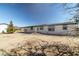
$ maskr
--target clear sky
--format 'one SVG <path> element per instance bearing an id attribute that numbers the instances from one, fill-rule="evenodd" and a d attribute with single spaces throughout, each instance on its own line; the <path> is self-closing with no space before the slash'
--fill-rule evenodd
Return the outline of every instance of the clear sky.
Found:
<path id="1" fill-rule="evenodd" d="M 65 12 L 62 6 L 62 4 L 56 4 L 52 3 L 51 5 L 51 3 L 47 4 L 46 3 L 44 4 L 38 3 L 40 4 L 36 3 L 38 4 L 30 4 L 32 3 L 27 4 L 29 3 L 23 4 L 18 3 L 20 4 L 12 4 L 14 3 L 10 4 L 1 4 L 0 2 L 0 23 L 9 23 L 10 20 L 12 20 L 15 26 L 22 26 L 20 27 L 25 26 L 31 25 L 44 24 L 51 24 L 55 23 L 64 22 L 68 20 L 71 16 L 67 13 Z"/>

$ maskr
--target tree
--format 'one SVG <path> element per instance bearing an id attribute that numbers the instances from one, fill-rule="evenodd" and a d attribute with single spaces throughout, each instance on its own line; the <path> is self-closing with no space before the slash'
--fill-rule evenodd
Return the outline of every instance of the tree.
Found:
<path id="1" fill-rule="evenodd" d="M 75 22 L 76 24 L 77 22 L 77 27 L 75 29 L 77 35 L 79 35 L 79 3 L 75 3 L 77 4 L 63 4 L 65 11 L 67 11 L 71 16 L 72 14 L 72 18 L 70 20 Z"/>
<path id="2" fill-rule="evenodd" d="M 9 23 L 7 30 L 7 33 L 14 33 L 15 31 L 15 27 L 14 29 L 13 23 L 14 22 L 10 21 L 10 25 Z"/>
<path id="3" fill-rule="evenodd" d="M 78 24 L 79 22 L 79 3 L 74 4 L 76 3 L 72 4 L 72 3 L 69 4 L 65 3 L 64 5 L 63 3 L 64 9 L 64 10 L 70 14 L 71 16 L 72 14 L 72 18 L 69 20 L 72 20 Z"/>

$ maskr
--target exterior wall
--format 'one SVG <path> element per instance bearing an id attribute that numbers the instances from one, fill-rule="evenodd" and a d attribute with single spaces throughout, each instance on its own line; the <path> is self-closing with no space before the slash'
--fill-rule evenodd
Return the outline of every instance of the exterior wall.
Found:
<path id="1" fill-rule="evenodd" d="M 48 31 L 48 34 L 53 34 L 66 35 L 75 35 L 75 28 L 73 28 L 77 26 L 73 25 L 67 25 L 67 30 L 63 30 L 63 25 L 57 25 L 59 26 L 55 26 L 55 31 Z"/>
<path id="2" fill-rule="evenodd" d="M 44 28 L 46 30 L 44 31 L 43 29 L 42 33 L 52 34 L 61 35 L 75 35 L 76 34 L 75 29 L 76 25 L 67 25 L 67 30 L 63 30 L 63 25 L 59 25 L 55 26 L 55 31 L 49 31 L 47 30 L 49 26 L 48 26 Z M 52 27 L 52 26 L 51 25 L 51 27 Z"/>
<path id="3" fill-rule="evenodd" d="M 21 32 L 24 32 L 25 28 L 21 28 Z"/>
<path id="4" fill-rule="evenodd" d="M 22 28 L 21 31 L 24 32 L 34 32 L 35 29 L 31 30 L 30 28 Z"/>
<path id="5" fill-rule="evenodd" d="M 47 33 L 48 31 L 48 26 L 43 26 L 43 30 L 40 30 L 40 26 L 38 32 L 43 33 Z"/>
<path id="6" fill-rule="evenodd" d="M 38 27 L 33 27 L 33 32 L 38 32 Z"/>
<path id="7" fill-rule="evenodd" d="M 51 34 L 60 35 L 76 35 L 76 30 L 75 32 L 76 25 L 67 25 L 67 30 L 63 30 L 63 25 L 55 25 L 55 31 L 48 31 L 48 28 L 51 27 L 52 29 L 52 26 L 44 26 L 44 30 L 41 31 L 41 33 Z"/>
<path id="8" fill-rule="evenodd" d="M 77 25 L 73 24 L 69 25 L 67 25 L 67 30 L 63 30 L 63 25 L 55 25 L 55 31 L 48 31 L 48 28 L 51 27 L 52 29 L 52 26 L 43 26 L 43 30 L 40 30 L 40 27 L 42 26 L 33 27 L 33 30 L 29 29 L 31 28 L 26 28 L 27 30 L 27 32 L 37 32 L 41 33 L 50 34 L 63 35 L 75 35 L 76 33 L 75 29 Z"/>

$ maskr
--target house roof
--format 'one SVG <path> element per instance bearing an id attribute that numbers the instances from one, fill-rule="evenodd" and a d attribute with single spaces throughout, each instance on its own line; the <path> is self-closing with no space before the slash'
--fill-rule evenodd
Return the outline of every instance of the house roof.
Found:
<path id="1" fill-rule="evenodd" d="M 66 22 L 62 23 L 50 24 L 51 25 L 67 25 L 74 24 L 78 24 L 75 22 Z"/>
<path id="2" fill-rule="evenodd" d="M 67 25 L 72 24 L 73 25 L 78 23 L 75 22 L 66 22 L 62 23 L 58 23 L 52 24 L 48 24 L 36 25 L 23 27 L 20 28 L 25 28 L 34 27 L 45 26 L 50 26 L 61 25 Z"/>

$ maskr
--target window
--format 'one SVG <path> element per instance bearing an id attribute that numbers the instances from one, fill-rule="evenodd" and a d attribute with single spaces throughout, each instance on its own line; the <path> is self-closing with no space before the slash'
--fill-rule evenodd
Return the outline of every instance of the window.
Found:
<path id="1" fill-rule="evenodd" d="M 79 31 L 79 28 L 76 28 L 76 31 Z"/>
<path id="2" fill-rule="evenodd" d="M 53 28 L 48 28 L 48 31 L 55 31 L 55 29 Z"/>
<path id="3" fill-rule="evenodd" d="M 63 30 L 67 30 L 67 25 L 63 25 Z"/>
<path id="4" fill-rule="evenodd" d="M 28 31 L 26 30 L 28 29 L 24 29 L 24 32 Z"/>
<path id="5" fill-rule="evenodd" d="M 49 27 L 48 30 L 49 31 L 55 31 L 54 25 L 53 27 Z"/>
<path id="6" fill-rule="evenodd" d="M 33 26 L 31 26 L 30 29 L 33 30 Z"/>
<path id="7" fill-rule="evenodd" d="M 39 30 L 38 26 L 37 29 L 38 30 Z"/>
<path id="8" fill-rule="evenodd" d="M 42 27 L 41 25 L 40 30 L 43 30 L 43 26 Z"/>

